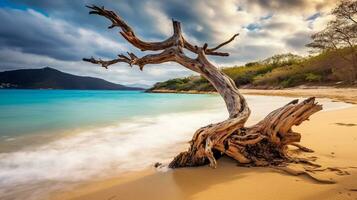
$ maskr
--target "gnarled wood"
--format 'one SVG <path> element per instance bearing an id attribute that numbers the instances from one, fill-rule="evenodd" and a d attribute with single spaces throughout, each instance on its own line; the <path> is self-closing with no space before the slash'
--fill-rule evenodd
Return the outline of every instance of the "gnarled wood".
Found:
<path id="1" fill-rule="evenodd" d="M 300 124 L 316 112 L 322 109 L 322 106 L 315 103 L 315 98 L 309 98 L 299 103 L 297 99 L 280 108 L 272 112 L 256 125 L 249 127 L 244 126 L 250 114 L 250 110 L 244 97 L 240 93 L 233 80 L 222 72 L 207 59 L 207 55 L 224 56 L 228 56 L 228 53 L 218 52 L 217 50 L 233 41 L 238 35 L 237 33 L 227 41 L 220 44 L 213 48 L 208 48 L 207 43 L 200 47 L 191 44 L 183 37 L 180 22 L 173 20 L 173 35 L 164 41 L 154 42 L 146 42 L 137 37 L 132 28 L 122 19 L 117 14 L 102 7 L 92 6 L 87 7 L 91 9 L 90 14 L 95 14 L 103 16 L 111 21 L 109 28 L 117 28 L 121 29 L 120 34 L 132 45 L 143 51 L 161 51 L 161 52 L 144 56 L 140 58 L 130 52 L 127 56 L 120 54 L 118 58 L 108 61 L 99 60 L 92 58 L 82 60 L 101 65 L 106 68 L 113 64 L 121 62 L 127 63 L 131 66 L 136 65 L 142 70 L 146 64 L 155 64 L 167 62 L 176 62 L 187 68 L 200 74 L 208 80 L 215 88 L 224 100 L 229 114 L 229 118 L 221 122 L 208 125 L 197 130 L 190 142 L 190 146 L 188 150 L 177 155 L 168 166 L 172 168 L 204 165 L 209 163 L 211 167 L 217 167 L 217 161 L 215 160 L 224 154 L 236 160 L 241 164 L 246 164 L 259 166 L 276 165 L 286 162 L 303 162 L 303 160 L 291 158 L 287 155 L 288 145 L 293 145 L 306 151 L 310 150 L 297 144 L 300 141 L 301 135 L 293 131 L 292 127 Z M 185 55 L 183 51 L 184 48 L 196 54 L 197 58 L 191 58 Z"/>

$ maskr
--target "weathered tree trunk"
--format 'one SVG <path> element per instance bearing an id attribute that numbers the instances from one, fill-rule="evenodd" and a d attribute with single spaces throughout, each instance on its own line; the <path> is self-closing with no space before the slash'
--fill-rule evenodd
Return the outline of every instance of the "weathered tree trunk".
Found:
<path id="1" fill-rule="evenodd" d="M 272 112 L 265 118 L 254 126 L 248 127 L 244 126 L 250 114 L 250 110 L 246 101 L 237 88 L 233 80 L 208 61 L 206 55 L 225 56 L 229 53 L 217 52 L 218 49 L 232 41 L 238 34 L 234 35 L 230 40 L 221 44 L 214 48 L 208 48 L 206 43 L 201 47 L 195 46 L 186 41 L 182 35 L 180 23 L 173 20 L 174 35 L 162 42 L 145 42 L 136 37 L 133 30 L 118 16 L 114 12 L 104 9 L 104 7 L 90 6 L 88 7 L 93 10 L 89 13 L 103 16 L 110 20 L 112 24 L 109 28 L 119 27 L 121 30 L 120 34 L 131 44 L 141 50 L 162 51 L 157 54 L 150 54 L 140 58 L 132 53 L 128 53 L 129 56 L 119 55 L 117 59 L 107 61 L 97 60 L 93 58 L 83 60 L 96 64 L 100 64 L 106 68 L 110 65 L 120 62 L 127 62 L 130 66 L 138 65 L 142 71 L 145 64 L 155 64 L 167 62 L 175 62 L 202 75 L 212 84 L 224 100 L 229 114 L 229 118 L 219 123 L 208 125 L 197 130 L 190 142 L 190 149 L 177 155 L 169 165 L 172 168 L 196 166 L 208 164 L 213 167 L 217 166 L 216 159 L 224 154 L 236 160 L 241 164 L 258 165 L 256 166 L 269 165 L 274 165 L 295 160 L 287 155 L 288 145 L 293 145 L 305 151 L 310 151 L 310 150 L 297 144 L 300 140 L 300 134 L 292 131 L 292 126 L 301 124 L 305 120 L 309 119 L 309 116 L 322 109 L 322 106 L 315 103 L 314 98 L 309 98 L 299 103 L 295 100 L 280 108 Z M 183 47 L 197 55 L 197 58 L 190 58 L 183 53 Z"/>

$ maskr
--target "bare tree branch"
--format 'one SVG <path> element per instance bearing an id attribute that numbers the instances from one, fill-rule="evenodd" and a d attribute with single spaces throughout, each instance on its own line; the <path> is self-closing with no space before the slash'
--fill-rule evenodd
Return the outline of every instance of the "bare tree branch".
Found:
<path id="1" fill-rule="evenodd" d="M 143 51 L 149 50 L 153 51 L 162 50 L 167 48 L 173 45 L 175 41 L 174 36 L 171 37 L 166 40 L 159 42 L 147 42 L 142 40 L 137 37 L 131 27 L 120 17 L 115 13 L 113 11 L 107 10 L 103 7 L 99 7 L 94 5 L 90 6 L 86 6 L 92 10 L 88 13 L 90 14 L 94 14 L 102 16 L 110 20 L 113 23 L 107 28 L 111 29 L 115 27 L 121 28 L 122 31 L 120 33 L 126 40 L 134 46 Z"/>
<path id="2" fill-rule="evenodd" d="M 147 42 L 142 40 L 136 36 L 132 28 L 120 17 L 115 13 L 113 11 L 107 10 L 103 7 L 100 7 L 93 5 L 92 6 L 86 6 L 91 9 L 90 14 L 94 14 L 98 15 L 103 16 L 111 21 L 113 23 L 107 28 L 111 29 L 115 27 L 121 28 L 122 30 L 120 33 L 126 40 L 134 46 L 143 51 L 147 51 L 148 50 L 152 51 L 163 50 L 172 46 L 177 45 L 177 43 L 182 43 L 181 46 L 189 50 L 194 53 L 198 53 L 196 47 L 185 40 L 182 35 L 181 31 L 180 22 L 173 20 L 174 34 L 169 38 L 163 41 L 159 42 Z M 227 41 L 221 44 L 214 48 L 210 49 L 209 48 L 205 50 L 205 55 L 226 56 L 230 54 L 221 52 L 216 52 L 216 50 L 229 43 L 233 41 L 239 34 L 235 34 L 234 36 Z"/>
<path id="3" fill-rule="evenodd" d="M 170 61 L 176 61 L 175 56 L 175 52 L 176 52 L 175 48 L 169 48 L 158 54 L 149 54 L 144 56 L 140 58 L 138 57 L 133 53 L 128 52 L 128 57 L 122 54 L 118 55 L 119 58 L 107 61 L 104 61 L 100 59 L 95 59 L 92 57 L 88 59 L 89 58 L 83 58 L 83 61 L 90 62 L 94 64 L 99 64 L 103 67 L 107 69 L 109 65 L 115 64 L 121 62 L 127 63 L 131 66 L 135 65 L 139 66 L 140 70 L 143 70 L 143 67 L 147 64 L 157 64 Z"/>
<path id="4" fill-rule="evenodd" d="M 99 64 L 104 68 L 108 69 L 108 66 L 111 65 L 121 62 L 124 62 L 129 64 L 130 62 L 131 61 L 125 58 L 119 58 L 111 60 L 105 61 L 100 59 L 96 59 L 92 57 L 90 58 L 84 58 L 81 60 L 95 64 Z"/>
<path id="5" fill-rule="evenodd" d="M 239 34 L 239 33 L 235 34 L 229 39 L 229 40 L 224 42 L 213 48 L 207 50 L 214 52 L 212 51 L 215 51 L 220 48 L 224 46 L 225 45 L 226 45 L 234 40 Z"/>
<path id="6" fill-rule="evenodd" d="M 357 24 L 357 20 L 355 18 L 357 14 L 357 1 L 345 0 L 341 0 L 338 6 L 334 9 L 333 8 L 332 14 L 338 17 L 339 18 L 343 18 L 349 20 L 354 23 Z"/>

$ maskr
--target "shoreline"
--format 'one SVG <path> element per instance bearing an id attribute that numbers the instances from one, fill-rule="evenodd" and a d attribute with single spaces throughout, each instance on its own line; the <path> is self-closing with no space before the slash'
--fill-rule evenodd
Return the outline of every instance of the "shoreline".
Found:
<path id="1" fill-rule="evenodd" d="M 278 89 L 239 89 L 239 91 L 243 94 L 270 96 L 276 96 L 299 97 L 309 97 L 314 96 L 318 98 L 329 98 L 333 100 L 340 101 L 353 104 L 357 104 L 357 88 L 344 88 L 322 87 L 311 87 L 307 88 L 300 88 Z M 152 93 L 166 93 L 189 94 L 218 94 L 217 92 L 209 91 L 207 92 L 203 91 L 191 90 L 187 91 L 165 90 L 153 90 L 147 92 Z"/>
<path id="2" fill-rule="evenodd" d="M 166 93 L 183 94 L 218 94 L 217 92 L 213 91 L 206 91 L 190 90 L 184 91 L 174 90 L 164 89 L 161 89 L 157 90 L 148 90 L 144 92 L 151 93 Z"/>
<path id="3" fill-rule="evenodd" d="M 170 170 L 166 172 L 158 171 L 153 167 L 140 171 L 127 173 L 122 176 L 100 181 L 94 181 L 77 186 L 71 190 L 55 192 L 50 196 L 52 200 L 66 199 L 77 200 L 87 200 L 108 199 L 112 200 L 135 199 L 155 200 L 160 199 L 180 200 L 189 199 L 205 200 L 222 199 L 288 199 L 293 200 L 304 199 L 308 200 L 319 199 L 357 199 L 356 189 L 357 171 L 357 157 L 354 152 L 357 141 L 357 105 L 347 108 L 317 113 L 311 117 L 311 120 L 293 129 L 303 134 L 301 144 L 312 149 L 316 152 L 308 155 L 317 157 L 317 163 L 325 167 L 338 168 L 347 173 L 345 175 L 334 172 L 327 172 L 316 173 L 319 177 L 336 180 L 337 184 L 319 184 L 310 178 L 303 176 L 291 176 L 269 168 L 251 168 L 237 167 L 235 162 L 227 158 L 223 158 L 218 161 L 218 168 L 213 170 L 207 166 Z"/>

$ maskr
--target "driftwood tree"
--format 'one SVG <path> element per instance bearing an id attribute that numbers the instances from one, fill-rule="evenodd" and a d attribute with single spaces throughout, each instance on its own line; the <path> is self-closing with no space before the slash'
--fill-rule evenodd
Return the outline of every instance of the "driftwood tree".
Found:
<path id="1" fill-rule="evenodd" d="M 207 59 L 207 55 L 218 56 L 227 56 L 230 54 L 218 51 L 220 48 L 234 40 L 238 35 L 237 33 L 227 41 L 222 43 L 215 47 L 209 48 L 207 43 L 202 46 L 196 46 L 190 43 L 183 37 L 180 22 L 173 20 L 173 35 L 164 41 L 158 42 L 146 42 L 137 37 L 132 28 L 120 17 L 112 11 L 94 5 L 87 7 L 91 9 L 90 14 L 94 14 L 102 16 L 110 20 L 112 24 L 108 28 L 119 28 L 122 36 L 131 44 L 142 51 L 160 51 L 159 53 L 146 55 L 141 58 L 132 53 L 125 55 L 121 54 L 115 59 L 107 61 L 93 58 L 85 58 L 82 60 L 100 65 L 105 68 L 113 64 L 121 62 L 127 63 L 131 66 L 137 65 L 142 70 L 146 64 L 156 64 L 168 62 L 175 62 L 189 69 L 198 73 L 207 79 L 215 88 L 224 100 L 229 113 L 229 118 L 221 122 L 203 127 L 196 131 L 190 143 L 190 148 L 186 151 L 181 153 L 174 158 L 168 166 L 172 168 L 198 166 L 208 164 L 215 168 L 217 165 L 216 159 L 223 155 L 226 155 L 234 159 L 243 165 L 263 166 L 268 165 L 277 165 L 290 162 L 310 162 L 300 158 L 293 158 L 288 155 L 288 145 L 293 145 L 304 151 L 312 151 L 296 143 L 300 142 L 301 134 L 293 131 L 292 126 L 300 124 L 310 116 L 323 108 L 316 103 L 314 98 L 309 98 L 299 103 L 297 99 L 278 109 L 273 111 L 261 121 L 255 125 L 248 127 L 244 126 L 250 114 L 250 110 L 246 101 L 235 85 L 234 81 L 216 67 Z M 186 55 L 182 49 L 187 49 L 198 56 L 195 58 L 191 58 Z"/>

